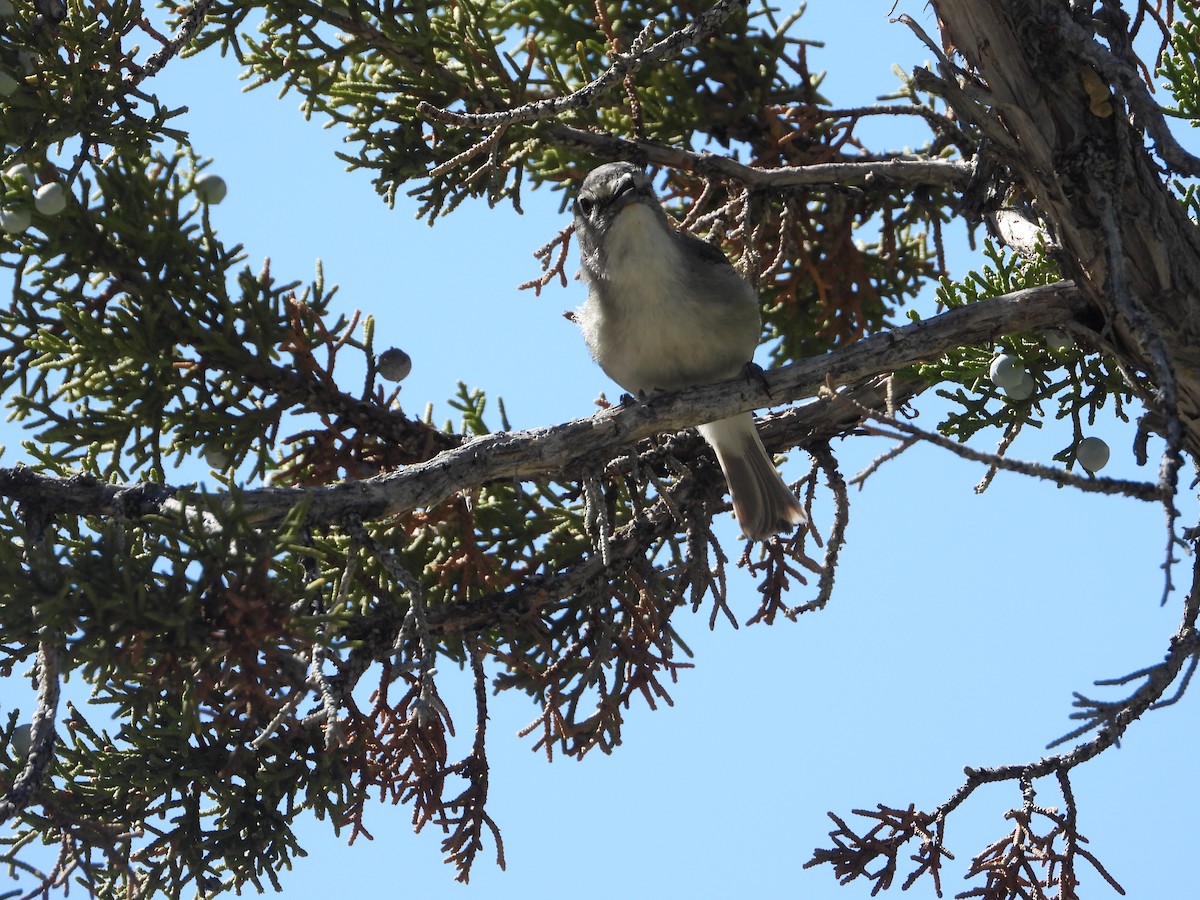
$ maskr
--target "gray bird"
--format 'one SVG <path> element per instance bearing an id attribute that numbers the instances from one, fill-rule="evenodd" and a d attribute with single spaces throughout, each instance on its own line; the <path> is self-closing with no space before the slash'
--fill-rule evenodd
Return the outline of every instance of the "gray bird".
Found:
<path id="1" fill-rule="evenodd" d="M 634 396 L 733 378 L 751 361 L 760 335 L 760 311 L 755 293 L 718 248 L 671 228 L 646 172 L 627 162 L 602 164 L 586 176 L 574 204 L 574 221 L 590 295 L 576 316 L 593 358 L 617 384 Z M 807 521 L 804 510 L 777 472 L 758 435 L 750 412 L 699 426 L 700 435 L 713 447 L 729 487 L 734 511 L 744 535 L 758 541 Z"/>

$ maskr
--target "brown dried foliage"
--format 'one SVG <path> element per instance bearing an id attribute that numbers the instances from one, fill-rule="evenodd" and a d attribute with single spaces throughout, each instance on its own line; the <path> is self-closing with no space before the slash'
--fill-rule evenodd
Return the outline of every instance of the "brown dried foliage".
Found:
<path id="1" fill-rule="evenodd" d="M 538 684 L 543 711 L 521 732 L 522 736 L 540 732 L 533 749 L 542 749 L 551 760 L 556 744 L 566 756 L 582 757 L 595 746 L 607 754 L 619 744 L 623 709 L 628 708 L 633 697 L 640 696 L 652 710 L 660 701 L 673 705 L 662 679 L 664 675 L 675 682 L 679 670 L 691 665 L 673 659 L 677 650 L 669 620 L 678 603 L 649 588 L 645 579 L 633 572 L 629 585 L 613 590 L 606 602 L 580 611 L 564 609 L 557 618 L 582 616 L 582 627 L 573 622 L 568 633 L 578 633 L 579 637 L 564 648 L 553 650 L 555 627 L 554 616 L 544 623 L 544 635 L 555 660 L 543 668 L 526 656 L 495 648 L 494 657 L 516 675 Z"/>
<path id="2" fill-rule="evenodd" d="M 1032 900 L 1077 900 L 1076 866 L 1080 859 L 1091 865 L 1115 891 L 1122 895 L 1126 892 L 1104 868 L 1092 853 L 1081 846 L 1087 841 L 1074 827 L 1073 816 L 1060 813 L 1056 809 L 1031 806 L 1012 810 L 1005 816 L 1016 824 L 1011 832 L 991 845 L 974 858 L 966 878 L 983 876 L 985 884 L 958 894 L 957 898 L 979 898 L 983 900 L 1009 900 L 1014 897 Z M 1041 822 L 1045 830 L 1039 832 L 1037 822 Z"/>
<path id="3" fill-rule="evenodd" d="M 873 882 L 872 895 L 890 888 L 898 872 L 901 851 L 911 840 L 920 839 L 919 850 L 910 858 L 918 865 L 903 883 L 906 890 L 921 876 L 927 874 L 932 878 L 937 894 L 941 897 L 941 867 L 943 859 L 954 859 L 943 845 L 944 823 L 931 814 L 916 810 L 912 805 L 905 809 L 890 808 L 880 804 L 876 810 L 853 810 L 854 814 L 873 823 L 868 831 L 859 835 L 842 819 L 832 813 L 828 814 L 838 827 L 829 834 L 836 846 L 832 849 L 817 849 L 804 868 L 826 863 L 833 866 L 836 877 L 844 884 L 861 877 Z"/>
<path id="4" fill-rule="evenodd" d="M 339 355 L 348 347 L 361 351 L 364 346 L 353 337 L 362 316 L 357 310 L 335 333 L 307 304 L 293 298 L 287 304 L 290 331 L 279 349 L 290 356 L 294 372 L 288 394 L 318 416 L 319 425 L 300 431 L 283 442 L 294 449 L 279 463 L 279 484 L 326 484 L 346 477 L 362 479 L 408 464 L 424 461 L 458 442 L 457 438 L 404 415 L 399 406 L 400 386 L 390 387 L 380 382 L 374 354 L 367 357 L 368 373 L 360 397 L 350 398 L 339 389 L 334 375 Z M 277 376 L 256 377 L 252 370 L 247 377 L 274 392 L 279 389 Z"/>
<path id="5" fill-rule="evenodd" d="M 487 686 L 483 651 L 476 647 L 470 651 L 476 703 L 476 733 L 470 752 L 459 762 L 449 763 L 449 738 L 454 737 L 454 726 L 429 670 L 416 674 L 385 664 L 369 713 L 363 714 L 350 699 L 344 729 L 347 747 L 355 755 L 356 792 L 342 824 L 351 825 L 351 843 L 360 834 L 372 838 L 364 823 L 367 799 L 374 794 L 383 802 L 411 804 L 413 828 L 418 833 L 431 824 L 446 833 L 442 846 L 460 881 L 467 882 L 486 830 L 495 844 L 498 865 L 504 867 L 503 841 L 498 827 L 486 810 L 489 770 L 486 752 Z M 446 796 L 451 778 L 459 778 L 466 784 L 456 796 Z M 390 688 L 398 683 L 404 686 L 404 693 L 397 702 L 390 699 Z"/>

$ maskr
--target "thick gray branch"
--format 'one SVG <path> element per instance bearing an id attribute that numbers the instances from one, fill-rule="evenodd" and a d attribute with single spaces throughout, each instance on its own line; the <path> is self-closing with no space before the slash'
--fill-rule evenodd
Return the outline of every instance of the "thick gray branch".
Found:
<path id="1" fill-rule="evenodd" d="M 260 522 L 278 521 L 299 503 L 306 502 L 313 521 L 339 521 L 352 514 L 371 519 L 438 504 L 458 492 L 494 481 L 555 477 L 578 477 L 605 459 L 643 439 L 758 408 L 780 405 L 815 396 L 825 387 L 854 385 L 941 355 L 960 346 L 989 342 L 1001 335 L 1061 326 L 1080 317 L 1087 309 L 1079 291 L 1068 281 L 1006 295 L 948 311 L 934 318 L 866 338 L 846 348 L 765 373 L 765 379 L 741 379 L 664 394 L 553 427 L 481 436 L 423 462 L 376 478 L 313 488 L 266 488 L 242 493 L 238 501 Z M 0 494 L 49 512 L 83 515 L 111 514 L 117 507 L 125 517 L 178 506 L 177 490 L 151 485 L 118 486 L 87 479 L 53 479 L 21 469 L 0 469 Z M 768 445 L 775 449 L 802 444 L 811 429 L 798 417 L 784 440 L 776 428 L 768 429 Z M 830 410 L 814 403 L 813 421 L 827 421 Z"/>

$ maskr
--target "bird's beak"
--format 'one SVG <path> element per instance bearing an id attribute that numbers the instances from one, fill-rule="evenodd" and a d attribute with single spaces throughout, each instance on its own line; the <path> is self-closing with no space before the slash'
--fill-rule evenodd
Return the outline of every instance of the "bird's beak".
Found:
<path id="1" fill-rule="evenodd" d="M 640 196 L 633 178 L 627 176 L 618 183 L 608 203 L 611 210 L 615 213 L 626 206 L 639 200 Z"/>

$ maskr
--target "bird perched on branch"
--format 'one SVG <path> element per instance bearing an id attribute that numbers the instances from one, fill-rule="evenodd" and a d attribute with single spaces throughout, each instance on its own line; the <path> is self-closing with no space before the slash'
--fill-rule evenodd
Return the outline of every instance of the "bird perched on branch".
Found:
<path id="1" fill-rule="evenodd" d="M 645 171 L 629 163 L 615 161 L 596 168 L 585 178 L 574 204 L 574 221 L 590 296 L 576 315 L 593 358 L 617 384 L 634 396 L 719 381 L 739 374 L 752 359 L 762 329 L 757 295 L 718 248 L 672 228 Z M 803 508 L 779 475 L 759 437 L 750 412 L 698 426 L 700 433 L 715 451 L 729 488 L 735 514 L 745 536 L 758 541 L 807 521 Z"/>

